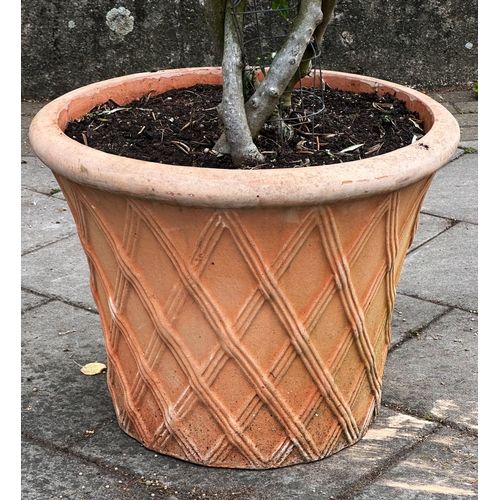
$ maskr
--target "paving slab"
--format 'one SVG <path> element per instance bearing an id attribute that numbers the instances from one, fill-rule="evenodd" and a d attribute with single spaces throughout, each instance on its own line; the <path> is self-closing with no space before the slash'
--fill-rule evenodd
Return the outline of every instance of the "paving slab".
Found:
<path id="1" fill-rule="evenodd" d="M 397 290 L 401 293 L 437 303 L 469 310 L 477 310 L 478 304 L 477 276 L 478 270 L 478 226 L 466 223 L 458 223 L 432 240 L 416 249 L 408 255 L 405 261 Z"/>
<path id="2" fill-rule="evenodd" d="M 478 223 L 478 154 L 463 154 L 437 172 L 422 205 L 422 212 L 436 216 L 472 223 Z"/>
<path id="3" fill-rule="evenodd" d="M 461 140 L 459 144 L 459 149 L 463 149 L 465 153 L 466 148 L 467 149 L 471 149 L 475 150 L 474 153 L 478 153 L 478 146 L 479 142 L 477 139 L 477 135 L 476 138 L 471 140 Z"/>
<path id="4" fill-rule="evenodd" d="M 462 126 L 461 129 L 461 141 L 472 141 L 478 138 L 478 126 Z"/>
<path id="5" fill-rule="evenodd" d="M 49 102 L 48 100 L 43 101 L 43 100 L 38 101 L 30 100 L 25 100 L 27 101 L 22 101 L 21 106 L 21 117 L 27 117 L 31 119 L 35 116 L 37 112 Z"/>
<path id="6" fill-rule="evenodd" d="M 460 102 L 477 102 L 477 95 L 474 91 L 470 90 L 459 90 L 455 91 L 433 91 L 428 93 L 428 96 L 440 103 L 452 103 L 454 104 Z"/>
<path id="7" fill-rule="evenodd" d="M 478 342 L 477 315 L 454 309 L 437 320 L 420 333 L 389 353 L 386 364 L 383 385 L 383 401 L 390 406 L 412 411 L 431 419 L 444 420 L 462 428 L 476 431 L 478 423 Z"/>
<path id="8" fill-rule="evenodd" d="M 22 452 L 21 469 L 23 480 L 21 487 L 22 500 L 50 500 L 54 499 L 77 500 L 99 499 L 116 500 L 120 499 L 135 500 L 153 499 L 156 491 L 157 498 L 164 498 L 171 493 L 164 487 L 148 486 L 144 480 L 137 476 L 124 474 L 113 470 L 104 468 L 97 464 L 55 448 L 41 445 L 29 440 L 22 440 Z"/>
<path id="9" fill-rule="evenodd" d="M 413 446 L 432 432 L 437 424 L 382 408 L 378 418 L 361 441 L 331 457 L 316 462 L 271 470 L 253 471 L 202 467 L 149 451 L 111 424 L 97 430 L 91 438 L 80 442 L 70 449 L 79 455 L 125 472 L 135 471 L 149 480 L 160 479 L 177 492 L 176 497 L 180 499 L 203 499 L 238 498 L 250 500 L 328 499 L 339 498 L 355 484 L 393 460 L 397 456 Z"/>
<path id="10" fill-rule="evenodd" d="M 458 101 L 453 103 L 454 107 L 458 110 L 458 112 L 462 114 L 471 113 L 475 113 L 476 115 L 476 126 L 477 124 L 478 102 L 477 98 L 475 101 Z"/>
<path id="11" fill-rule="evenodd" d="M 451 103 L 450 103 L 440 100 L 438 97 L 437 100 L 435 96 L 430 96 L 435 100 L 439 102 L 451 113 L 456 113 L 457 110 L 456 110 L 455 106 Z"/>
<path id="12" fill-rule="evenodd" d="M 87 260 L 77 235 L 72 235 L 23 256 L 21 262 L 21 283 L 25 291 L 29 291 L 52 298 L 57 298 L 64 302 L 69 302 L 91 310 L 97 311 L 89 286 L 90 275 Z"/>
<path id="13" fill-rule="evenodd" d="M 442 428 L 416 448 L 402 461 L 367 488 L 360 494 L 355 496 L 354 500 L 392 499 L 405 500 L 439 500 L 443 499 L 466 500 L 478 497 L 478 454 L 477 437 L 471 436 L 449 428 Z"/>
<path id="14" fill-rule="evenodd" d="M 458 123 L 461 127 L 477 127 L 478 125 L 478 118 L 477 114 L 471 113 L 463 113 L 455 115 L 455 117 Z"/>
<path id="15" fill-rule="evenodd" d="M 29 132 L 29 126 L 32 120 L 36 114 L 47 102 L 25 102 L 27 101 L 21 103 L 21 156 L 35 156 L 34 151 L 29 142 L 28 134 Z"/>
<path id="16" fill-rule="evenodd" d="M 391 346 L 392 347 L 409 337 L 418 334 L 422 329 L 449 310 L 449 308 L 423 300 L 407 296 L 397 293 L 391 324 L 392 331 Z"/>
<path id="17" fill-rule="evenodd" d="M 24 434 L 62 447 L 85 437 L 86 433 L 104 421 L 114 418 L 114 412 L 107 387 L 106 375 L 87 376 L 80 372 L 81 365 L 97 361 L 106 363 L 104 344 L 98 315 L 57 301 L 53 301 L 23 314 L 22 322 L 23 336 L 21 346 L 21 367 L 22 381 L 21 400 L 22 406 L 21 423 Z"/>
<path id="18" fill-rule="evenodd" d="M 27 156 L 21 158 L 21 187 L 27 189 L 59 199 L 64 200 L 64 197 L 50 169 L 41 162 L 38 158 Z"/>
<path id="19" fill-rule="evenodd" d="M 21 313 L 22 313 L 46 303 L 52 299 L 32 293 L 21 290 Z"/>
<path id="20" fill-rule="evenodd" d="M 448 219 L 420 212 L 418 228 L 409 250 L 411 251 L 416 248 L 429 241 L 449 228 L 453 225 L 453 221 Z"/>
<path id="21" fill-rule="evenodd" d="M 29 141 L 29 129 L 27 128 L 22 128 L 21 131 L 21 152 L 22 156 L 34 156 L 34 151 Z M 25 120 L 25 121 L 30 123 L 30 120 Z"/>
<path id="22" fill-rule="evenodd" d="M 34 250 L 45 246 L 72 235 L 76 234 L 76 227 L 70 211 L 69 210 L 66 201 L 48 196 L 26 189 L 22 189 L 21 194 L 21 253 L 25 254 Z"/>

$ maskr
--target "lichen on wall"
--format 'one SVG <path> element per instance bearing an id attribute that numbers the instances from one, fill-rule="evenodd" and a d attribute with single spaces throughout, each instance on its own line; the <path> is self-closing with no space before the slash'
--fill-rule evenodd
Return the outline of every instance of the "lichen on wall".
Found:
<path id="1" fill-rule="evenodd" d="M 106 17 L 106 23 L 109 28 L 119 36 L 124 36 L 133 31 L 134 27 L 134 18 L 129 10 L 122 6 L 118 7 L 119 8 L 114 8 L 107 12 Z"/>

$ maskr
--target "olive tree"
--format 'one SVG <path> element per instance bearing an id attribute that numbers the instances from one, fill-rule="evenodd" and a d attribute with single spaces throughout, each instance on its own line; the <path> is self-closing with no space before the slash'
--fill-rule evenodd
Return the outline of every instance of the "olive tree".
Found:
<path id="1" fill-rule="evenodd" d="M 284 93 L 295 85 L 300 77 L 307 71 L 300 67 L 308 61 L 307 52 L 312 42 L 320 47 L 326 29 L 332 17 L 337 0 L 301 0 L 295 17 L 290 20 L 288 34 L 281 47 L 276 53 L 263 80 L 256 88 L 252 95 L 246 97 L 244 81 L 245 62 L 238 36 L 238 17 L 233 14 L 245 11 L 247 0 L 199 0 L 204 12 L 214 44 L 222 58 L 223 96 L 218 110 L 226 130 L 213 149 L 217 152 L 231 155 L 234 166 L 248 166 L 263 162 L 263 157 L 254 143 L 255 138 L 265 123 L 274 111 Z M 287 6 L 288 0 L 273 0 L 272 5 Z"/>

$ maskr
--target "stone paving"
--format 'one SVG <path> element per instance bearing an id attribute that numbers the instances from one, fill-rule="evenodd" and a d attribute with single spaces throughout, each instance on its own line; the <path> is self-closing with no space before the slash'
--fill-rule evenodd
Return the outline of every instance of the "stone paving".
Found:
<path id="1" fill-rule="evenodd" d="M 478 292 L 477 288 L 478 194 L 478 133 L 477 97 L 470 91 L 431 93 L 457 117 L 463 137 L 454 159 L 438 172 L 421 210 L 420 226 L 402 272 L 393 319 L 393 336 L 384 376 L 383 405 L 379 416 L 360 443 L 316 463 L 262 471 L 215 469 L 190 464 L 149 451 L 118 429 L 104 374 L 88 378 L 80 373 L 80 366 L 93 361 L 106 362 L 99 318 L 89 290 L 87 264 L 67 205 L 50 171 L 35 157 L 27 139 L 28 126 L 41 103 L 22 103 L 21 167 L 22 251 L 22 355 L 21 417 L 22 437 L 22 499 L 147 499 L 274 500 L 305 499 L 370 500 L 376 499 L 453 500 L 478 498 L 477 432 L 478 428 Z"/>

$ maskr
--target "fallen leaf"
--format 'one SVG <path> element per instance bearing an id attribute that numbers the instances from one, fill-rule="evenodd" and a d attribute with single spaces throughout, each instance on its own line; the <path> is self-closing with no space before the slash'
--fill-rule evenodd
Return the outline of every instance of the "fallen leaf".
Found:
<path id="1" fill-rule="evenodd" d="M 82 367 L 80 371 L 84 374 L 87 375 L 94 375 L 99 374 L 105 371 L 106 369 L 106 365 L 102 363 L 96 362 L 92 362 L 94 363 L 89 363 Z"/>
<path id="2" fill-rule="evenodd" d="M 346 148 L 340 151 L 340 153 L 344 153 L 353 151 L 363 146 L 365 144 L 363 143 L 361 144 L 357 144 Z"/>
<path id="3" fill-rule="evenodd" d="M 380 143 L 375 145 L 366 151 L 365 154 L 368 155 L 374 153 L 378 153 L 380 150 L 383 144 L 384 143 Z"/>
<path id="4" fill-rule="evenodd" d="M 105 114 L 107 115 L 118 112 L 119 111 L 126 110 L 130 110 L 131 108 L 122 107 L 118 107 L 110 110 L 105 110 L 101 112 L 101 114 Z"/>

